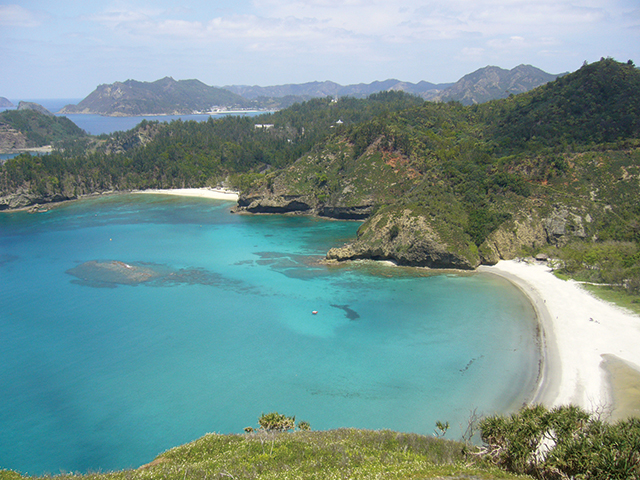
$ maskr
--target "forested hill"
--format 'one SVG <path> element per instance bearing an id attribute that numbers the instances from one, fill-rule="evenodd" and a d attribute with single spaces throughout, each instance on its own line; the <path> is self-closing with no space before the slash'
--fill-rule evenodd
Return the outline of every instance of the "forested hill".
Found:
<path id="1" fill-rule="evenodd" d="M 400 92 L 389 92 L 365 98 L 317 99 L 269 115 L 198 122 L 144 123 L 133 130 L 99 138 L 90 148 L 82 150 L 75 144 L 45 157 L 17 157 L 0 168 L 1 203 L 9 208 L 97 191 L 206 186 L 225 182 L 242 190 L 237 211 L 256 213 L 301 213 L 366 220 L 353 244 L 329 252 L 329 258 L 339 260 L 358 258 L 388 259 L 407 265 L 467 268 L 578 241 L 585 245 L 603 245 L 607 242 L 631 242 L 622 273 L 640 266 L 634 252 L 640 239 L 640 139 L 638 129 L 640 114 L 639 72 L 634 65 L 603 59 L 532 91 L 473 106 L 427 102 Z"/>
<path id="2" fill-rule="evenodd" d="M 68 105 L 63 108 L 60 113 L 91 113 L 105 115 L 116 115 L 129 116 L 163 114 L 190 114 L 196 111 L 208 111 L 215 106 L 244 107 L 250 106 L 250 102 L 242 97 L 224 89 L 208 86 L 197 80 L 183 80 L 177 81 L 169 76 L 154 82 L 141 82 L 133 80 L 129 80 L 108 85 L 101 85 L 77 105 Z"/>
<path id="3" fill-rule="evenodd" d="M 11 152 L 63 142 L 71 141 L 85 137 L 87 134 L 66 117 L 56 117 L 39 105 L 25 102 L 20 102 L 19 110 L 7 110 L 0 113 L 0 152 Z"/>

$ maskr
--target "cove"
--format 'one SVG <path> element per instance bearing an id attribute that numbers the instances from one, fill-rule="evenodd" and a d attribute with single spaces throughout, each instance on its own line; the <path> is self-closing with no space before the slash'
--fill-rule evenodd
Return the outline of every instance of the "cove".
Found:
<path id="1" fill-rule="evenodd" d="M 256 426 L 258 415 L 274 410 L 309 422 L 314 430 L 351 427 L 432 434 L 437 420 L 450 422 L 450 438 L 459 437 L 472 410 L 486 414 L 518 408 L 536 386 L 538 360 L 535 313 L 522 292 L 501 278 L 479 273 L 436 272 L 363 262 L 332 266 L 322 263 L 326 250 L 353 238 L 360 223 L 331 221 L 299 216 L 249 216 L 229 214 L 230 202 L 158 195 L 114 195 L 67 203 L 40 214 L 17 212 L 0 214 L 0 420 L 0 467 L 31 475 L 137 468 L 168 448 L 196 439 L 208 432 L 241 433 L 246 426 Z"/>

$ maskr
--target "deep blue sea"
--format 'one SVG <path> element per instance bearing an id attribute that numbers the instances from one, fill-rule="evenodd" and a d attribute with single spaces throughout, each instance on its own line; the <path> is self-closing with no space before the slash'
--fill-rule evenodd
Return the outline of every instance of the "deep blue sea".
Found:
<path id="1" fill-rule="evenodd" d="M 261 412 L 277 411 L 307 421 L 317 430 L 347 427 L 395 430 L 431 434 L 437 420 L 450 422 L 449 437 L 458 439 L 472 409 L 484 414 L 517 408 L 534 386 L 537 372 L 536 324 L 533 309 L 521 292 L 502 279 L 485 274 L 439 273 L 364 262 L 330 267 L 320 263 L 327 249 L 353 238 L 359 224 L 295 216 L 247 216 L 230 214 L 231 202 L 174 196 L 133 194 L 108 196 L 67 203 L 44 213 L 0 212 L 0 467 L 31 474 L 108 470 L 140 466 L 167 449 L 195 439 L 208 432 L 241 433 L 246 426 L 256 426 Z"/>

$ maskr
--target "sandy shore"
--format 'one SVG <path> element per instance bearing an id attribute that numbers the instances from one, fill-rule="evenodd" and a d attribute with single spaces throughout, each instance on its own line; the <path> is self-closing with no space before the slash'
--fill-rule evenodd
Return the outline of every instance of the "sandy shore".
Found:
<path id="1" fill-rule="evenodd" d="M 544 265 L 512 260 L 502 261 L 492 267 L 480 267 L 479 271 L 499 275 L 513 282 L 528 296 L 537 312 L 542 329 L 543 362 L 540 385 L 533 401 L 551 407 L 570 403 L 592 411 L 611 411 L 614 419 L 623 418 L 629 415 L 640 416 L 640 317 L 616 306 L 598 299 L 582 288 L 577 282 L 560 280 L 551 273 L 551 269 Z"/>
<path id="2" fill-rule="evenodd" d="M 224 189 L 200 188 L 185 188 L 181 189 L 153 189 L 137 191 L 131 193 L 158 194 L 185 196 L 208 198 L 222 200 L 237 201 L 238 199 L 238 192 Z"/>

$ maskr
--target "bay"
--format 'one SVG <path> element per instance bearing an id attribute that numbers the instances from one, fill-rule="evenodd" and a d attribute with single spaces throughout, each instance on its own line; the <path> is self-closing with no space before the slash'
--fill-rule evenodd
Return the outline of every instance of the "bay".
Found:
<path id="1" fill-rule="evenodd" d="M 223 112 L 214 114 L 162 115 L 115 117 L 92 114 L 60 114 L 57 112 L 67 105 L 76 105 L 83 99 L 76 99 L 68 98 L 66 99 L 28 99 L 23 101 L 36 103 L 41 105 L 51 112 L 57 115 L 66 117 L 72 121 L 79 127 L 92 135 L 110 134 L 117 131 L 124 131 L 132 129 L 144 120 L 164 122 L 168 123 L 176 120 L 187 121 L 191 120 L 200 122 L 208 120 L 210 117 L 215 119 L 227 116 L 256 116 L 272 112 L 264 111 Z M 11 99 L 11 102 L 17 106 L 21 100 Z M 14 108 L 0 108 L 0 111 L 9 110 Z M 0 156 L 0 161 L 4 158 Z M 7 158 L 13 158 L 13 156 Z"/>
<path id="2" fill-rule="evenodd" d="M 44 213 L 0 213 L 0 426 L 0 466 L 29 474 L 108 470 L 138 467 L 168 448 L 196 439 L 208 432 L 241 433 L 246 426 L 256 426 L 260 413 L 273 411 L 293 415 L 320 430 L 343 427 L 395 430 L 431 434 L 437 420 L 450 422 L 450 438 L 460 437 L 472 409 L 485 414 L 517 408 L 535 386 L 537 371 L 536 320 L 532 307 L 519 290 L 500 278 L 479 273 L 435 272 L 362 262 L 330 267 L 321 262 L 327 249 L 353 238 L 360 223 L 330 221 L 298 216 L 243 216 L 229 214 L 230 202 L 160 195 L 113 195 L 64 204 Z"/>
<path id="3" fill-rule="evenodd" d="M 245 112 L 237 112 L 213 114 L 171 115 L 138 116 L 118 117 L 106 116 L 91 114 L 57 114 L 60 116 L 65 116 L 88 133 L 92 135 L 110 134 L 116 131 L 124 131 L 132 129 L 144 120 L 151 121 L 157 121 L 167 123 L 178 120 L 185 121 L 195 121 L 200 122 L 205 121 L 211 118 L 215 119 L 227 116 L 256 116 L 271 112 L 263 112 L 247 111 Z"/>

